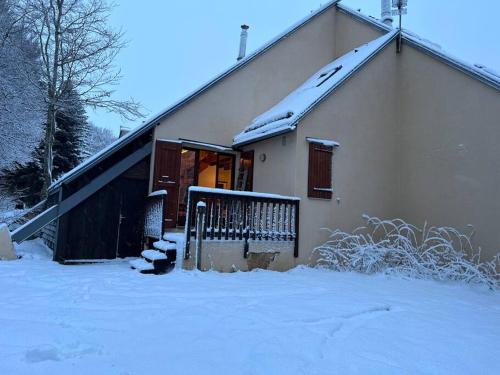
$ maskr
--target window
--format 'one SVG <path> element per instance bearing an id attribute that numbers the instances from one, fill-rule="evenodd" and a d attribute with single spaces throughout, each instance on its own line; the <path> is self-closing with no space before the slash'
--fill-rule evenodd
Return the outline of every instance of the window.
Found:
<path id="1" fill-rule="evenodd" d="M 312 198 L 331 199 L 333 190 L 332 187 L 332 164 L 333 146 L 321 144 L 322 143 L 309 142 L 309 155 L 308 178 L 308 197 Z"/>

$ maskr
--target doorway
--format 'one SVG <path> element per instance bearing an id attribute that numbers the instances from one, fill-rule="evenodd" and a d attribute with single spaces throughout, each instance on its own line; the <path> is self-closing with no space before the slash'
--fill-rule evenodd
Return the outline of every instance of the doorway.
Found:
<path id="1" fill-rule="evenodd" d="M 184 226 L 186 218 L 187 205 L 188 201 L 188 190 L 190 186 L 199 186 L 211 188 L 230 189 L 234 189 L 234 171 L 235 159 L 234 155 L 207 150 L 186 148 L 182 148 L 181 154 L 180 171 L 179 198 L 177 225 Z"/>
<path id="2" fill-rule="evenodd" d="M 167 201 L 165 209 L 165 228 L 174 228 L 185 225 L 188 198 L 188 190 L 190 186 L 201 186 L 210 188 L 233 189 L 235 180 L 235 155 L 211 150 L 183 147 L 181 142 L 157 140 L 155 150 L 155 166 L 153 190 L 167 190 Z"/>

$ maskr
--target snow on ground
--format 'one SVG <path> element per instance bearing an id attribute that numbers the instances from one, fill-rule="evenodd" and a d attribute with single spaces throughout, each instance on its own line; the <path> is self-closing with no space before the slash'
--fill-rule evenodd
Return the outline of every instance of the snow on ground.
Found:
<path id="1" fill-rule="evenodd" d="M 323 374 L 361 373 L 366 374 L 432 374 L 445 373 L 468 374 L 500 374 L 500 293 L 461 284 L 450 284 L 298 268 L 285 273 L 262 271 L 229 274 L 176 271 L 163 276 L 143 275 L 129 269 L 126 262 L 120 261 L 97 265 L 64 266 L 51 262 L 38 242 L 37 249 L 27 245 L 18 250 L 25 256 L 20 260 L 0 263 L 0 374 Z"/>

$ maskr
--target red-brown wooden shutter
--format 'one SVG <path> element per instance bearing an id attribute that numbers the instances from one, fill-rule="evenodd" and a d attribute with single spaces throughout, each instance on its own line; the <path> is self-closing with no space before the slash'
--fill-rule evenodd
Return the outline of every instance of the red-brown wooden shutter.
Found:
<path id="1" fill-rule="evenodd" d="M 333 147 L 324 145 L 319 143 L 309 142 L 309 156 L 308 179 L 308 197 L 324 199 L 332 199 L 332 161 Z"/>

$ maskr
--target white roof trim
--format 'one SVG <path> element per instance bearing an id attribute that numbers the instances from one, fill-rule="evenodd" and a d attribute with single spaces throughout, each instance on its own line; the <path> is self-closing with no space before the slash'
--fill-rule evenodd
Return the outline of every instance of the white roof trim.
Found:
<path id="1" fill-rule="evenodd" d="M 279 199 L 286 200 L 301 200 L 300 197 L 279 195 L 279 194 L 266 193 L 243 191 L 229 190 L 217 188 L 212 188 L 196 186 L 189 186 L 189 192 L 200 192 L 209 193 L 224 194 L 242 196 L 248 197 L 265 198 Z"/>
<path id="2" fill-rule="evenodd" d="M 215 144 L 210 143 L 191 140 L 184 139 L 180 139 L 183 145 L 190 146 L 198 148 L 208 149 L 212 151 L 217 151 L 233 153 L 234 151 L 232 147 Z"/>
<path id="3" fill-rule="evenodd" d="M 306 141 L 310 143 L 316 143 L 321 144 L 325 146 L 338 147 L 340 147 L 340 143 L 337 142 L 337 141 L 322 139 L 314 138 L 310 137 L 306 137 Z"/>
<path id="4" fill-rule="evenodd" d="M 480 64 L 472 64 L 464 61 L 443 50 L 440 46 L 427 40 L 408 30 L 403 29 L 402 38 L 410 45 L 434 57 L 439 59 L 448 65 L 459 70 L 468 75 L 500 91 L 500 73 L 493 70 Z M 336 5 L 341 12 L 354 17 L 383 31 L 389 31 L 394 28 L 384 24 L 379 20 L 373 17 L 366 15 L 340 3 Z"/>

